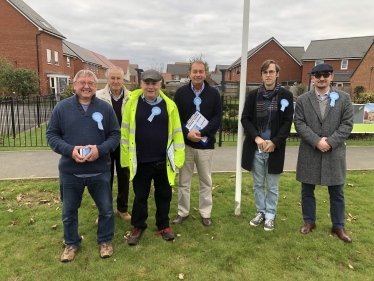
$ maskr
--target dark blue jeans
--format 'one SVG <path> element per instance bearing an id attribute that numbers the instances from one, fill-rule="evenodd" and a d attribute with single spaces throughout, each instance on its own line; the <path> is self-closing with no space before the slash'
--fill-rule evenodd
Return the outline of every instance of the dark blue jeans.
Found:
<path id="1" fill-rule="evenodd" d="M 344 185 L 336 185 L 334 186 L 328 186 L 328 189 L 330 197 L 330 215 L 332 223 L 332 227 L 338 229 L 344 228 L 345 224 L 345 210 L 344 189 Z M 310 184 L 302 183 L 302 206 L 303 218 L 305 223 L 315 223 L 316 219 L 316 202 L 314 194 L 315 185 Z"/>
<path id="2" fill-rule="evenodd" d="M 60 195 L 63 203 L 62 212 L 62 219 L 64 231 L 64 237 L 65 243 L 78 248 L 80 246 L 82 238 L 78 233 L 78 210 L 81 204 L 83 192 L 86 186 L 97 207 L 99 212 L 98 221 L 97 239 L 98 245 L 112 241 L 114 234 L 114 216 L 112 200 L 112 195 L 110 183 L 110 172 L 103 173 L 97 176 L 85 178 L 80 178 L 73 175 L 60 172 Z"/>

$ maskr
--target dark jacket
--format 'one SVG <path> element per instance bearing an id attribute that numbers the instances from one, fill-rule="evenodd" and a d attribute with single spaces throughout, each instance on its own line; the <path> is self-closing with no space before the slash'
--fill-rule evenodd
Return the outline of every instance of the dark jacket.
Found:
<path id="1" fill-rule="evenodd" d="M 200 112 L 210 123 L 200 131 L 202 137 L 207 137 L 211 138 L 207 145 L 205 146 L 199 142 L 193 142 L 187 139 L 188 130 L 184 126 L 190 118 L 196 111 L 196 106 L 193 101 L 196 96 L 191 87 L 191 82 L 188 84 L 178 88 L 175 94 L 174 101 L 177 105 L 181 121 L 185 143 L 186 144 L 196 149 L 214 149 L 215 135 L 219 128 L 222 121 L 222 109 L 220 96 L 218 90 L 212 87 L 204 80 L 205 87 L 200 96 L 202 102 L 200 105 Z"/>
<path id="2" fill-rule="evenodd" d="M 286 140 L 289 135 L 292 123 L 294 110 L 293 103 L 293 94 L 289 91 L 283 88 L 279 88 L 278 93 L 278 106 L 277 115 L 271 123 L 271 140 L 276 146 L 275 150 L 271 153 L 269 153 L 268 172 L 270 174 L 279 174 L 283 172 L 285 154 Z M 251 171 L 255 150 L 257 149 L 257 145 L 255 142 L 255 138 L 260 135 L 257 129 L 257 123 L 256 98 L 258 89 L 250 91 L 246 99 L 242 115 L 241 120 L 246 136 L 243 146 L 242 161 L 242 168 Z M 284 111 L 281 111 L 281 106 L 280 101 L 284 99 L 288 100 L 289 104 Z"/>
<path id="3" fill-rule="evenodd" d="M 73 174 L 88 174 L 101 173 L 110 171 L 111 160 L 110 159 L 110 153 L 119 145 L 120 135 L 118 120 L 112 108 L 108 103 L 93 96 L 86 112 L 83 109 L 78 100 L 76 95 L 59 102 L 53 110 L 48 125 L 46 134 L 47 140 L 52 150 L 61 155 L 59 163 L 59 170 L 64 173 Z M 84 146 L 86 145 L 96 145 L 99 153 L 99 158 L 92 162 L 77 163 L 72 157 L 72 153 L 75 146 Z M 102 124 L 104 130 L 99 130 L 97 122 L 92 119 L 93 112 L 100 112 L 103 117 Z"/>

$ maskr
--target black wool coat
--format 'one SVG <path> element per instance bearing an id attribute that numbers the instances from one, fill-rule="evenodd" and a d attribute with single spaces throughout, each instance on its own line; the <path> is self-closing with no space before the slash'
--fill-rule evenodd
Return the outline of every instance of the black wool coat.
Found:
<path id="1" fill-rule="evenodd" d="M 292 123 L 294 110 L 293 101 L 293 94 L 289 91 L 281 87 L 278 91 L 278 106 L 277 115 L 271 123 L 271 140 L 276 146 L 274 152 L 269 153 L 268 172 L 270 174 L 279 174 L 283 172 L 285 155 L 286 140 L 289 136 Z M 251 171 L 255 150 L 257 149 L 257 145 L 255 142 L 255 138 L 260 135 L 260 134 L 257 128 L 257 122 L 256 99 L 258 89 L 250 91 L 246 99 L 242 115 L 241 120 L 246 136 L 243 146 L 242 159 L 242 168 Z M 288 100 L 289 104 L 282 112 L 280 103 L 282 99 Z"/>

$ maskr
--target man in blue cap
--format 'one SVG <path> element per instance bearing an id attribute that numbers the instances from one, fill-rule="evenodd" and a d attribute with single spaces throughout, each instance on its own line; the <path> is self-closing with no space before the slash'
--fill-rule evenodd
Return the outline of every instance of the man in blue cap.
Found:
<path id="1" fill-rule="evenodd" d="M 327 185 L 330 197 L 330 215 L 332 223 L 332 233 L 337 235 L 339 239 L 349 243 L 353 241 L 346 233 L 344 228 L 345 224 L 345 214 L 344 184 L 346 177 L 346 150 L 345 141 L 352 131 L 354 111 L 349 94 L 331 87 L 331 83 L 334 77 L 332 65 L 326 64 L 318 64 L 312 70 L 312 81 L 314 84 L 314 89 L 301 95 L 297 100 L 295 109 L 294 122 L 296 130 L 301 140 L 300 145 L 296 173 L 296 179 L 302 183 L 302 209 L 304 224 L 300 230 L 301 234 L 309 234 L 316 226 L 316 202 L 314 194 L 315 185 Z"/>

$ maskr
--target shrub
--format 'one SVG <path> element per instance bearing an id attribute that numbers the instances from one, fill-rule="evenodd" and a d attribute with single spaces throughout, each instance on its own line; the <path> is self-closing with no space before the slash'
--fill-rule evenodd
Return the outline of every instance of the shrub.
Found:
<path id="1" fill-rule="evenodd" d="M 354 101 L 357 103 L 364 104 L 369 103 L 373 103 L 374 101 L 374 93 L 372 92 L 363 92 L 365 93 L 361 93 L 357 96 L 359 97 Z"/>
<path id="2" fill-rule="evenodd" d="M 73 87 L 71 86 L 65 85 L 64 88 L 63 92 L 61 94 L 61 100 L 64 99 L 65 99 L 74 95 L 75 92 Z"/>
<path id="3" fill-rule="evenodd" d="M 365 91 L 364 87 L 359 85 L 354 88 L 354 93 L 356 98 L 359 98 L 359 95 Z"/>
<path id="4" fill-rule="evenodd" d="M 222 130 L 225 132 L 233 133 L 237 133 L 238 124 L 238 120 L 234 119 L 224 118 L 222 120 Z"/>
<path id="5" fill-rule="evenodd" d="M 299 96 L 305 92 L 306 90 L 306 86 L 303 84 L 297 84 L 296 87 L 296 95 Z"/>

